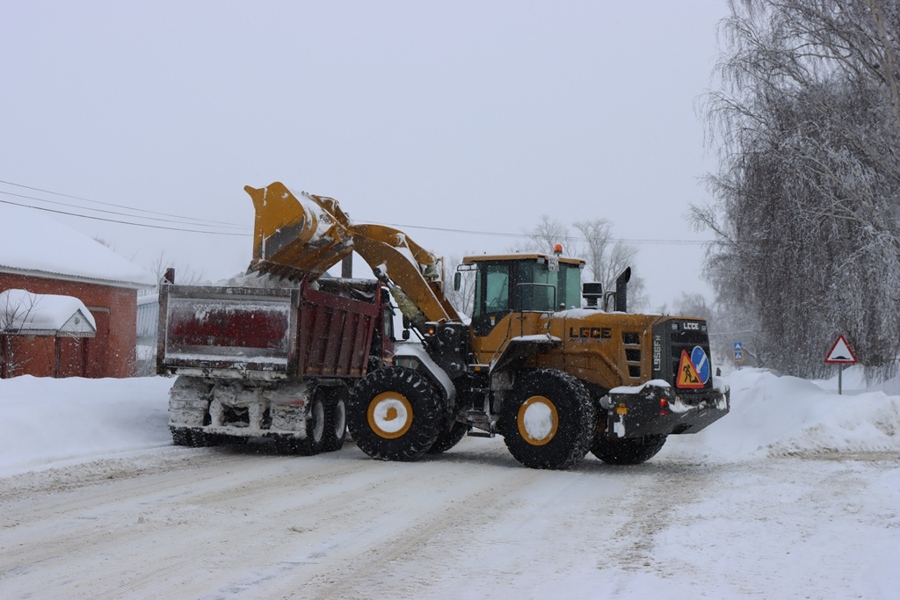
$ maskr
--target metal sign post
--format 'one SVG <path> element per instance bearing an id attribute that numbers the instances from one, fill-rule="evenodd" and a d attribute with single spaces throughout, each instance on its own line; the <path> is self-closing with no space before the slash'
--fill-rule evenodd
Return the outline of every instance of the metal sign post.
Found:
<path id="1" fill-rule="evenodd" d="M 839 364 L 840 366 L 838 377 L 838 394 L 842 395 L 842 374 L 844 366 L 848 364 L 855 364 L 858 362 L 852 350 L 843 335 L 840 335 L 833 345 L 825 359 L 825 362 L 831 364 Z"/>

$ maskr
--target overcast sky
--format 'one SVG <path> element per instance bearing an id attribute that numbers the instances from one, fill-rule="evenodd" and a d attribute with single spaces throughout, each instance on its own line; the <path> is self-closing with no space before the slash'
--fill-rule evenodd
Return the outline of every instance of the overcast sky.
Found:
<path id="1" fill-rule="evenodd" d="M 400 225 L 421 245 L 445 256 L 508 250 L 546 214 L 568 226 L 576 220 L 610 219 L 615 236 L 630 240 L 640 250 L 634 268 L 646 281 L 653 309 L 672 302 L 684 291 L 711 292 L 701 279 L 702 241 L 710 234 L 694 232 L 685 217 L 690 203 L 709 198 L 699 178 L 716 167 L 714 151 L 705 149 L 697 103 L 710 84 L 717 52 L 716 25 L 728 12 L 723 0 L 546 2 L 496 1 L 168 2 L 6 1 L 0 4 L 0 183 L 0 200 L 74 213 L 73 204 L 120 213 L 122 209 L 86 201 L 122 205 L 175 216 L 140 214 L 161 220 L 77 210 L 100 218 L 241 235 L 214 235 L 130 226 L 53 214 L 54 218 L 109 242 L 123 255 L 148 268 L 162 252 L 216 280 L 244 270 L 250 259 L 253 210 L 243 185 L 260 187 L 279 179 L 293 189 L 335 197 L 354 220 Z M 184 222 L 184 217 L 231 224 L 202 227 Z M 649 244 L 646 240 L 675 240 L 688 243 Z M 423 227 L 486 233 L 441 232 Z"/>

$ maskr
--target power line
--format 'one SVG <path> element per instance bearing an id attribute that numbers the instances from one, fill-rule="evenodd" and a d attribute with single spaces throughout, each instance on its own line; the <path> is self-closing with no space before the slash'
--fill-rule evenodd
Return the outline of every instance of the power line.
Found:
<path id="1" fill-rule="evenodd" d="M 0 203 L 18 206 L 53 213 L 99 221 L 156 229 L 215 235 L 243 237 L 250 237 L 249 233 L 223 232 L 209 231 L 186 229 L 139 223 L 105 218 L 74 213 L 58 210 L 27 205 L 0 199 Z"/>
<path id="2" fill-rule="evenodd" d="M 500 232 L 482 231 L 424 226 L 385 223 L 385 225 L 398 228 L 427 230 L 443 232 L 492 236 L 523 238 L 529 238 L 534 236 L 528 233 L 518 233 Z M 698 240 L 649 239 L 609 238 L 613 242 L 620 242 L 629 244 L 648 245 L 705 245 L 710 241 Z M 565 241 L 578 240 L 584 241 L 586 239 L 580 236 L 566 236 L 561 239 Z"/>
<path id="3" fill-rule="evenodd" d="M 211 223 L 211 224 L 237 228 L 243 228 L 245 227 L 231 223 L 190 217 L 131 207 L 124 205 L 99 201 L 88 198 L 77 196 L 3 180 L 0 180 L 0 184 L 10 185 L 16 187 L 68 198 L 116 208 L 121 208 L 130 211 L 176 218 L 187 221 L 193 221 L 197 224 Z M 35 200 L 68 206 L 75 208 L 82 208 L 86 210 L 94 210 L 98 212 L 110 212 L 96 209 L 63 203 L 2 191 L 0 193 Z M 123 214 L 113 212 L 110 214 Z"/>
<path id="4" fill-rule="evenodd" d="M 190 225 L 197 225 L 205 227 L 213 227 L 202 222 L 191 223 L 193 222 L 173 219 L 167 219 L 156 217 L 147 217 L 115 211 L 85 207 L 62 202 L 56 201 L 0 190 L 0 194 L 30 200 L 61 206 L 100 213 L 129 217 L 167 223 L 174 223 Z M 85 218 L 94 218 L 88 215 L 58 211 L 62 214 L 67 214 L 73 216 L 81 216 Z M 20 204 L 20 206 L 39 209 L 41 208 L 28 205 Z M 240 227 L 233 225 L 226 225 L 230 227 Z M 152 213 L 155 214 L 164 214 L 162 213 Z M 247 227 L 241 227 L 243 230 Z"/>
<path id="5" fill-rule="evenodd" d="M 135 215 L 74 205 L 0 190 L 0 194 L 31 200 L 102 213 L 162 222 L 209 227 L 208 223 L 247 230 L 246 227 L 224 222 L 198 219 L 167 213 L 138 209 L 122 205 L 102 202 L 86 198 L 0 180 L 0 184 L 4 184 L 83 201 L 120 208 L 132 211 L 171 217 L 180 221 Z M 85 215 L 58 210 L 54 210 L 12 202 L 0 200 L 0 202 L 38 210 L 82 218 L 114 223 L 159 229 L 216 235 L 241 236 L 249 236 L 249 233 L 236 233 L 196 230 L 152 225 Z M 517 238 L 528 238 L 533 236 L 528 233 L 519 233 L 487 231 L 404 224 L 383 223 L 391 227 L 472 235 Z M 639 245 L 705 245 L 710 241 L 698 240 L 610 238 L 612 242 Z M 561 241 L 586 240 L 582 236 L 566 236 Z"/>

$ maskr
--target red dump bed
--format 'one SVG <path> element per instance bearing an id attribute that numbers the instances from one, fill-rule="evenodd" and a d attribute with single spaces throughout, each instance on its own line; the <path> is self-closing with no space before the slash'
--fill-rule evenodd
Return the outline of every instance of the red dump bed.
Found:
<path id="1" fill-rule="evenodd" d="M 265 288 L 162 285 L 160 295 L 160 319 L 156 371 L 161 374 L 175 373 L 199 376 L 252 378 L 357 377 L 365 376 L 376 325 L 383 322 L 379 287 L 372 282 L 322 281 L 317 290 L 304 282 L 299 288 Z"/>

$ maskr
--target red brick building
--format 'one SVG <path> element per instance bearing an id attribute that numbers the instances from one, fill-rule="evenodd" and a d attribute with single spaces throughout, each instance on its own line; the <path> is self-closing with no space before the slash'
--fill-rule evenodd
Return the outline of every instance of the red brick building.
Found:
<path id="1" fill-rule="evenodd" d="M 47 334 L 29 335 L 27 331 L 10 331 L 0 318 L 0 378 L 24 375 L 59 377 L 75 376 L 95 378 L 133 376 L 135 363 L 137 290 L 155 286 L 154 277 L 103 245 L 76 231 L 31 210 L 0 204 L 0 292 L 18 289 L 37 294 L 48 294 L 74 297 L 81 301 L 93 317 L 96 327 L 93 337 Z"/>

